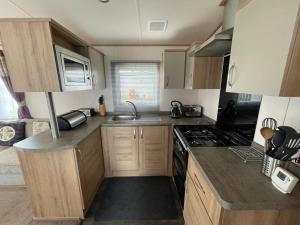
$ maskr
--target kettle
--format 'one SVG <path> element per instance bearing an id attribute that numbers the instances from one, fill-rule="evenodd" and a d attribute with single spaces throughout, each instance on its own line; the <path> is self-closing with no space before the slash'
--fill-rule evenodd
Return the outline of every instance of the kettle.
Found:
<path id="1" fill-rule="evenodd" d="M 172 118 L 181 118 L 182 116 L 182 111 L 181 109 L 183 105 L 182 103 L 176 100 L 172 100 L 174 101 L 171 101 L 171 107 L 170 114 Z"/>

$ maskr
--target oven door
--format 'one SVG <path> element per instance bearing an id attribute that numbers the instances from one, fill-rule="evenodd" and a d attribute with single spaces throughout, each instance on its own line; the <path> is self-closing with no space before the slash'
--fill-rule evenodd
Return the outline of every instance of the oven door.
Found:
<path id="1" fill-rule="evenodd" d="M 186 176 L 188 159 L 188 151 L 186 151 L 180 143 L 179 139 L 174 135 L 174 139 L 173 146 L 174 147 L 173 152 L 173 165 L 172 169 L 174 182 L 176 186 L 180 200 L 182 207 L 184 206 L 185 185 Z"/>

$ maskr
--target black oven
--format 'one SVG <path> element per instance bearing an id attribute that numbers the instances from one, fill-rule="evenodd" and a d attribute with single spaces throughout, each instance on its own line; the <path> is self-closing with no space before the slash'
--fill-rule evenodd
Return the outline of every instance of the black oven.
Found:
<path id="1" fill-rule="evenodd" d="M 187 170 L 188 160 L 188 152 L 185 148 L 180 139 L 178 134 L 177 134 L 175 129 L 174 128 L 173 135 L 173 162 L 172 169 L 174 182 L 177 189 L 180 200 L 182 207 L 184 206 L 185 183 Z"/>

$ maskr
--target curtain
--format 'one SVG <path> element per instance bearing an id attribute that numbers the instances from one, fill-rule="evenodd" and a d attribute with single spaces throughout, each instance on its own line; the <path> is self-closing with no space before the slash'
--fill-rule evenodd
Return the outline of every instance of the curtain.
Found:
<path id="1" fill-rule="evenodd" d="M 10 78 L 8 75 L 8 71 L 4 55 L 2 50 L 0 50 L 0 76 L 9 92 L 11 95 L 16 101 L 18 105 L 18 118 L 21 119 L 28 118 L 32 118 L 28 108 L 26 105 L 25 100 L 25 93 L 21 92 L 14 92 L 13 89 Z"/>

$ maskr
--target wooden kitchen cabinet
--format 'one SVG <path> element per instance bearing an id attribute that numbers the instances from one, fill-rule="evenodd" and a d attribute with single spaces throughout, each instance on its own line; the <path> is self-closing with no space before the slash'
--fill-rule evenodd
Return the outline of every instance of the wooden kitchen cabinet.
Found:
<path id="1" fill-rule="evenodd" d="M 91 47 L 88 48 L 89 53 L 89 57 L 91 62 L 91 69 L 93 81 L 93 88 L 94 90 L 98 90 L 105 89 L 106 85 L 105 72 L 105 67 L 104 56 L 102 53 Z"/>
<path id="2" fill-rule="evenodd" d="M 105 176 L 109 177 L 116 176 L 142 176 L 159 175 L 163 176 L 168 174 L 169 158 L 169 128 L 166 126 L 143 126 L 139 127 L 102 127 L 102 137 L 105 167 Z"/>
<path id="3" fill-rule="evenodd" d="M 109 159 L 110 167 L 112 174 L 122 174 L 127 172 L 133 172 L 138 171 L 139 167 L 139 163 L 138 140 L 138 127 L 108 127 L 107 130 L 108 145 Z"/>
<path id="4" fill-rule="evenodd" d="M 219 89 L 221 84 L 222 67 L 223 63 L 223 58 L 221 57 L 194 57 L 188 56 L 188 52 L 187 55 L 186 61 L 185 82 L 185 89 Z"/>
<path id="5" fill-rule="evenodd" d="M 58 73 L 53 45 L 56 44 L 89 58 L 88 44 L 59 24 L 49 18 L 39 19 L 25 18 L 27 19 L 0 19 L 0 40 L 4 53 L 10 77 L 14 91 L 19 92 L 58 92 L 62 91 L 60 80 Z M 103 83 L 103 62 L 101 53 L 96 54 L 97 50 L 93 49 L 91 52 L 93 70 L 97 79 L 99 78 L 99 87 L 102 88 Z M 84 52 L 87 54 L 82 54 Z"/>
<path id="6" fill-rule="evenodd" d="M 30 195 L 34 219 L 46 220 L 61 219 L 83 219 L 86 212 L 91 204 L 94 197 L 104 176 L 104 166 L 101 142 L 100 129 L 96 129 L 74 149 L 68 149 L 34 152 L 18 149 L 18 155 L 23 173 L 25 178 L 26 185 Z"/>
<path id="7" fill-rule="evenodd" d="M 186 186 L 184 208 L 183 214 L 186 225 L 259 225 L 288 225 L 292 224 L 296 225 L 300 225 L 299 214 L 299 209 L 267 210 L 263 209 L 251 210 L 238 210 L 240 209 L 231 210 L 223 208 L 218 201 L 213 191 L 209 185 L 202 171 L 197 167 L 197 163 L 192 156 L 189 156 L 187 177 L 186 178 Z M 228 179 L 225 176 L 224 179 Z"/>
<path id="8" fill-rule="evenodd" d="M 227 87 L 227 92 L 233 92 L 277 96 L 300 96 L 300 69 L 299 65 L 300 55 L 299 10 L 300 0 L 283 1 L 277 0 L 272 1 L 271 6 L 269 1 L 252 0 L 237 12 L 235 21 L 228 78 Z"/>
<path id="9" fill-rule="evenodd" d="M 139 142 L 140 164 L 140 173 L 146 175 L 166 175 L 167 168 L 168 164 L 168 127 L 164 126 L 143 126 L 139 128 L 140 138 Z"/>
<path id="10" fill-rule="evenodd" d="M 183 89 L 184 87 L 185 73 L 185 66 L 186 54 L 185 50 L 165 50 L 163 54 L 163 87 L 166 89 Z"/>

